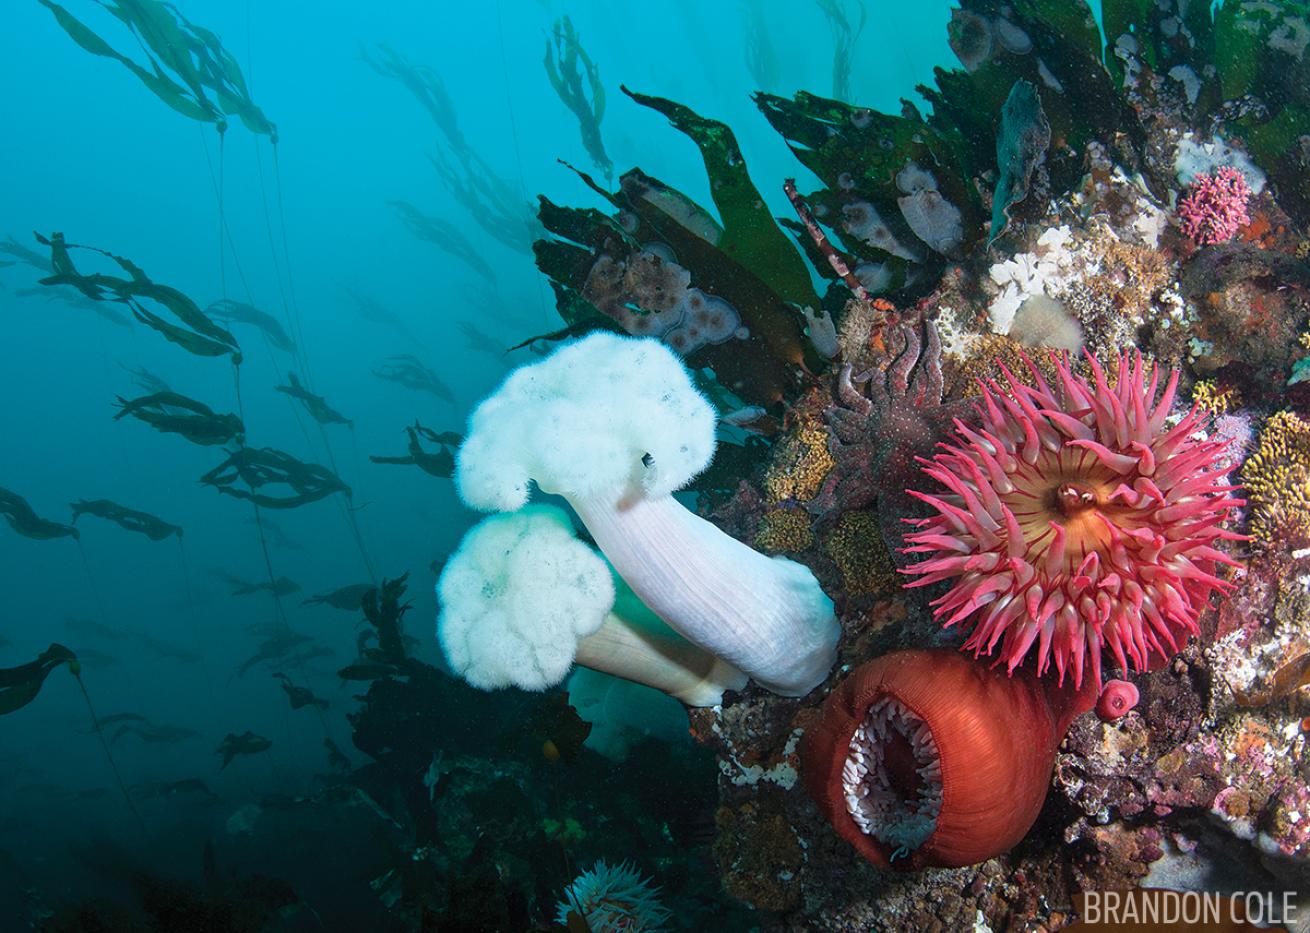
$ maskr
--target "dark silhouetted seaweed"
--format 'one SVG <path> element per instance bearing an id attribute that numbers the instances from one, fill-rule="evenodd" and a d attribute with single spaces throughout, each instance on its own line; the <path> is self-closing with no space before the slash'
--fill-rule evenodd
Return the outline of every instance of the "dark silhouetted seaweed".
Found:
<path id="1" fill-rule="evenodd" d="M 285 673 L 275 672 L 272 677 L 279 680 L 283 690 L 287 694 L 292 710 L 298 710 L 307 706 L 314 706 L 320 709 L 328 709 L 329 702 L 316 696 L 307 688 L 295 685 Z"/>
<path id="2" fill-rule="evenodd" d="M 296 345 L 277 319 L 271 315 L 251 305 L 228 299 L 224 299 L 213 303 L 205 309 L 207 315 L 226 324 L 239 323 L 250 325 L 259 329 L 272 345 L 288 353 L 295 353 Z"/>
<path id="3" fill-rule="evenodd" d="M 584 146 L 593 163 L 602 173 L 607 181 L 612 178 L 613 164 L 605 151 L 600 129 L 605 110 L 605 94 L 598 69 L 579 41 L 577 33 L 568 15 L 555 21 L 551 36 L 547 39 L 544 64 L 550 83 L 561 100 L 577 118 Z"/>
<path id="4" fill-rule="evenodd" d="M 168 523 L 148 513 L 128 508 L 108 500 L 79 500 L 71 504 L 74 525 L 83 514 L 89 514 L 114 522 L 126 530 L 142 534 L 155 541 L 160 541 L 170 536 L 183 537 L 183 529 L 179 526 Z"/>
<path id="5" fill-rule="evenodd" d="M 330 768 L 334 771 L 340 773 L 348 773 L 351 769 L 351 764 L 349 759 L 332 739 L 329 737 L 324 739 L 324 746 L 328 754 L 328 763 Z"/>
<path id="6" fill-rule="evenodd" d="M 240 418 L 234 414 L 219 415 L 203 403 L 171 391 L 162 391 L 131 400 L 118 397 L 119 412 L 113 417 L 117 420 L 130 415 L 162 432 L 179 434 L 193 443 L 204 446 L 214 446 L 234 442 L 240 443 L 244 438 L 244 426 Z"/>
<path id="7" fill-rule="evenodd" d="M 255 755 L 266 751 L 271 748 L 273 742 L 248 730 L 240 736 L 231 733 L 227 734 L 214 753 L 223 756 L 223 760 L 220 770 L 224 770 L 235 757 L 245 755 Z"/>
<path id="8" fill-rule="evenodd" d="M 116 744 L 122 737 L 133 736 L 148 744 L 163 744 L 172 745 L 182 741 L 199 737 L 199 733 L 194 730 L 180 726 L 147 724 L 124 724 L 117 729 L 109 740 L 111 744 Z M 101 726 L 106 725 L 102 719 Z"/>
<path id="9" fill-rule="evenodd" d="M 409 439 L 407 447 L 408 455 L 393 457 L 371 455 L 369 461 L 380 464 L 415 465 L 430 475 L 440 478 L 452 478 L 455 464 L 455 451 L 463 440 L 462 436 L 453 432 L 435 432 L 416 421 L 415 425 L 404 428 Z M 439 446 L 435 453 L 424 450 L 423 441 Z"/>
<path id="10" fill-rule="evenodd" d="M 487 334 L 468 321 L 458 321 L 457 325 L 466 340 L 467 347 L 472 351 L 483 353 L 503 362 L 505 355 L 508 351 L 503 342 Z"/>
<path id="11" fill-rule="evenodd" d="M 852 100 L 851 73 L 855 47 L 866 25 L 868 12 L 863 0 L 854 0 L 858 11 L 858 20 L 853 26 L 852 19 L 848 14 L 844 0 L 817 0 L 818 6 L 828 21 L 834 40 L 832 79 L 832 94 L 835 99 Z"/>
<path id="12" fill-rule="evenodd" d="M 190 22 L 173 4 L 154 0 L 97 0 L 99 6 L 125 26 L 147 62 L 143 65 L 113 48 L 108 41 L 51 0 L 37 0 L 53 13 L 59 25 L 81 48 L 94 55 L 118 61 L 169 107 L 189 118 L 215 124 L 221 133 L 227 128 L 227 116 L 237 116 L 251 132 L 268 136 L 276 144 L 277 130 L 251 98 L 236 59 L 224 48 L 214 33 Z"/>
<path id="13" fill-rule="evenodd" d="M 255 666 L 262 663 L 285 662 L 295 657 L 298 649 L 310 643 L 312 639 L 308 636 L 288 630 L 284 630 L 274 634 L 261 643 L 257 652 L 241 664 L 235 672 L 236 676 L 243 677 Z"/>
<path id="14" fill-rule="evenodd" d="M 90 311 L 114 326 L 131 327 L 131 319 L 103 302 L 90 300 L 74 288 L 63 286 L 27 287 L 16 289 L 14 295 L 21 298 L 38 297 L 48 302 L 60 302 L 79 309 Z M 8 260 L 0 259 L 0 268 L 22 265 L 29 266 L 47 277 L 54 272 L 49 256 L 23 246 L 11 236 L 0 242 L 0 254 L 15 257 Z"/>
<path id="15" fill-rule="evenodd" d="M 417 357 L 410 355 L 399 355 L 390 357 L 380 366 L 373 370 L 373 374 L 379 378 L 397 383 L 412 390 L 428 392 L 448 402 L 454 402 L 455 398 L 449 387 L 430 369 L 423 364 Z"/>
<path id="16" fill-rule="evenodd" d="M 151 372 L 143 366 L 133 368 L 121 363 L 117 364 L 132 377 L 132 384 L 152 394 L 172 392 L 171 386 L 165 380 Z"/>
<path id="17" fill-rule="evenodd" d="M 412 603 L 403 600 L 407 589 L 408 571 L 397 578 L 383 580 L 381 584 L 363 597 L 361 605 L 365 618 L 377 633 L 381 659 L 396 665 L 403 665 L 407 660 L 402 641 L 404 617 L 412 607 Z"/>
<path id="18" fill-rule="evenodd" d="M 284 452 L 271 448 L 243 447 L 231 453 L 224 462 L 204 475 L 198 482 L 213 487 L 222 494 L 253 502 L 263 507 L 275 509 L 290 509 L 317 501 L 335 493 L 341 493 L 350 499 L 352 490 L 338 477 L 324 466 L 304 462 Z M 262 491 L 267 487 L 288 489 L 290 493 L 276 495 Z"/>
<path id="19" fill-rule="evenodd" d="M 40 280 L 43 286 L 72 286 L 90 300 L 116 302 L 127 305 L 136 319 L 154 329 L 168 340 L 196 355 L 210 357 L 230 355 L 235 366 L 241 362 L 240 348 L 234 336 L 205 315 L 194 301 L 177 289 L 153 282 L 131 261 L 98 248 L 66 243 L 63 234 L 56 232 L 48 238 L 36 233 L 37 240 L 51 248 L 51 263 L 54 274 Z M 129 278 L 100 273 L 80 274 L 72 260 L 69 249 L 83 249 L 108 258 L 128 274 Z M 145 306 L 143 299 L 153 302 L 174 316 L 179 323 L 171 323 Z"/>
<path id="20" fill-rule="evenodd" d="M 301 602 L 301 606 L 320 605 L 326 605 L 338 609 L 348 611 L 361 611 L 363 598 L 374 590 L 375 586 L 370 583 L 344 586 L 329 593 L 313 596 Z"/>
<path id="21" fill-rule="evenodd" d="M 425 213 L 415 206 L 403 200 L 392 200 L 385 203 L 394 209 L 411 234 L 416 238 L 433 244 L 448 253 L 464 261 L 469 267 L 489 281 L 495 281 L 496 275 L 494 268 L 477 250 L 464 231 L 448 220 Z"/>
<path id="22" fill-rule="evenodd" d="M 321 424 L 343 424 L 353 429 L 353 421 L 330 406 L 322 396 L 311 392 L 302 384 L 294 372 L 287 372 L 288 385 L 275 386 L 275 390 L 298 400 L 314 420 Z"/>
<path id="23" fill-rule="evenodd" d="M 41 518 L 35 512 L 23 497 L 9 490 L 0 488 L 0 512 L 5 518 L 12 529 L 21 535 L 36 540 L 46 540 L 65 537 L 79 538 L 79 531 L 71 525 L 67 525 Z"/>
<path id="24" fill-rule="evenodd" d="M 351 286 L 343 284 L 339 286 L 353 302 L 360 317 L 378 324 L 394 329 L 412 343 L 424 347 L 423 342 L 417 338 L 399 316 L 372 297 Z"/>
<path id="25" fill-rule="evenodd" d="M 408 675 L 418 663 L 409 658 L 405 651 L 405 637 L 403 631 L 403 618 L 413 605 L 403 599 L 407 587 L 408 571 L 400 577 L 383 581 L 381 585 L 370 590 L 361 601 L 361 609 L 373 632 L 361 635 L 358 646 L 358 657 L 354 662 L 338 671 L 338 676 L 346 680 L 375 680 Z M 365 647 L 371 633 L 379 643 L 377 648 Z"/>
<path id="26" fill-rule="evenodd" d="M 73 288 L 64 286 L 41 286 L 32 288 L 19 288 L 14 291 L 14 296 L 22 298 L 40 298 L 47 302 L 57 302 L 77 309 L 91 312 L 106 322 L 118 327 L 131 328 L 131 319 L 105 302 L 92 301 Z"/>
<path id="27" fill-rule="evenodd" d="M 71 666 L 76 663 L 77 657 L 71 650 L 54 642 L 32 662 L 18 667 L 0 669 L 0 715 L 12 713 L 30 703 L 35 699 L 49 674 L 60 665 L 67 664 Z"/>

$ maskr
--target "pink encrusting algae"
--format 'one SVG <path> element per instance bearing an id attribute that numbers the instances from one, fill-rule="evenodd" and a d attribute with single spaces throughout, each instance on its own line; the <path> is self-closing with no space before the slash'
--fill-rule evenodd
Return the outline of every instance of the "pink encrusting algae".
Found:
<path id="1" fill-rule="evenodd" d="M 1244 176 L 1234 167 L 1221 167 L 1211 175 L 1197 175 L 1187 195 L 1180 202 L 1178 207 L 1179 225 L 1183 232 L 1197 244 L 1203 246 L 1225 242 L 1231 239 L 1240 228 L 1250 223 L 1247 204 L 1252 192 Z"/>
<path id="2" fill-rule="evenodd" d="M 951 581 L 951 589 L 933 601 L 934 617 L 949 627 L 976 620 L 964 647 L 979 655 L 999 652 L 1011 672 L 1035 649 L 1038 675 L 1053 663 L 1061 683 L 1067 671 L 1079 685 L 1086 669 L 1099 685 L 1104 649 L 1123 670 L 1146 671 L 1160 666 L 1198 632 L 1198 618 L 1213 591 L 1229 592 L 1231 584 L 1214 575 L 1218 564 L 1238 565 L 1214 544 L 1243 537 L 1220 527 L 1231 511 L 1244 503 L 1231 496 L 1220 460 L 1224 443 L 1200 437 L 1208 418 L 1195 407 L 1172 427 L 1166 425 L 1180 376 L 1172 371 L 1157 400 L 1161 372 L 1153 365 L 1148 377 L 1140 355 L 1120 357 L 1113 387 L 1099 361 L 1088 355 L 1093 383 L 1073 373 L 1068 358 L 1054 358 L 1056 389 L 1028 362 L 1035 388 L 1024 385 L 1002 365 L 1010 387 L 983 383 L 978 429 L 956 420 L 956 444 L 943 444 L 932 460 L 920 460 L 924 473 L 945 487 L 945 492 L 910 492 L 936 512 L 932 517 L 911 520 L 905 553 L 924 556 L 901 572 L 917 576 L 910 588 Z"/>

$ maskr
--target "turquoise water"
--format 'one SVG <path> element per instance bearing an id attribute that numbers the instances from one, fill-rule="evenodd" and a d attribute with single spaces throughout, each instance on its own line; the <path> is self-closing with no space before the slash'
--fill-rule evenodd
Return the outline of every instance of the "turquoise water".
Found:
<path id="1" fill-rule="evenodd" d="M 663 695 L 629 693 L 610 680 L 570 681 L 573 711 L 561 692 L 475 691 L 452 674 L 434 635 L 437 575 L 480 515 L 465 507 L 449 474 L 471 410 L 517 367 L 538 361 L 554 344 L 536 338 L 564 328 L 551 279 L 534 264 L 537 202 L 615 213 L 579 172 L 607 191 L 634 165 L 704 206 L 717 196 L 695 144 L 620 89 L 671 99 L 731 128 L 768 214 L 794 218 L 782 181 L 794 177 L 802 194 L 820 187 L 750 97 L 808 92 L 895 115 L 935 71 L 953 67 L 949 2 L 664 0 L 640 5 L 503 0 L 473 6 L 412 1 L 378 4 L 117 0 L 127 19 L 183 17 L 221 40 L 223 66 L 269 123 L 241 119 L 228 99 L 226 126 L 166 99 L 187 89 L 162 72 L 153 89 L 111 56 L 88 54 L 42 0 L 10 0 L 0 32 L 0 75 L 6 88 L 0 161 L 0 310 L 6 350 L 0 370 L 0 497 L 16 533 L 0 533 L 0 930 L 583 930 L 559 905 L 566 883 L 600 861 L 635 864 L 614 883 L 662 889 L 645 911 L 674 929 L 751 930 L 808 922 L 798 899 L 730 897 L 721 880 L 751 847 L 785 849 L 799 837 L 720 805 L 719 784 L 755 766 L 717 752 L 708 725 Z M 606 96 L 599 134 L 614 172 L 608 179 L 541 62 L 567 16 Z M 744 478 L 760 484 L 766 442 L 730 427 L 719 438 L 754 458 L 730 461 L 699 494 L 722 506 Z M 102 0 L 67 0 L 63 7 L 132 62 L 146 63 L 148 39 L 108 14 Z M 786 430 L 800 390 L 756 398 L 744 378 L 711 394 L 720 414 L 759 404 Z M 91 513 L 65 528 L 78 501 L 108 501 L 162 520 L 157 539 Z M 303 485 L 289 492 L 214 475 L 252 452 Z M 175 418 L 194 401 L 208 431 L 219 414 L 240 418 L 241 436 L 187 437 L 146 420 Z M 896 280 L 907 307 L 929 293 L 947 263 L 931 256 L 924 280 Z M 437 120 L 405 79 L 446 91 Z M 791 717 L 770 708 L 772 736 L 782 748 Z M 823 294 L 830 275 L 819 261 L 802 289 Z M 163 389 L 144 420 L 122 406 Z M 970 273 L 986 281 L 986 245 L 976 241 Z M 804 364 L 815 377 L 836 374 L 806 346 Z M 849 41 L 849 68 L 834 67 L 834 47 Z M 178 313 L 184 304 L 230 329 Z M 792 791 L 795 769 L 769 781 Z M 482 184 L 469 201 L 451 188 Z M 731 887 L 749 891 L 749 867 Z"/>

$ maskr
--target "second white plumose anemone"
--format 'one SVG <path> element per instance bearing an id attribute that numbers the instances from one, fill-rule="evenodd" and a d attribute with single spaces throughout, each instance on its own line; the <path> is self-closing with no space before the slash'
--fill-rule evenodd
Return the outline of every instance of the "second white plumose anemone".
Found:
<path id="1" fill-rule="evenodd" d="M 543 492 L 564 496 L 584 523 L 602 552 L 639 598 L 680 634 L 738 668 L 769 690 L 788 696 L 802 696 L 821 683 L 835 662 L 839 630 L 830 601 L 806 566 L 758 553 L 683 506 L 672 496 L 708 466 L 715 450 L 715 414 L 676 355 L 659 341 L 596 333 L 565 346 L 539 362 L 519 368 L 473 412 L 457 461 L 455 480 L 461 497 L 470 507 L 485 511 L 514 511 L 527 503 L 533 480 Z"/>
<path id="2" fill-rule="evenodd" d="M 537 505 L 486 518 L 468 532 L 444 567 L 436 589 L 439 598 L 438 637 L 451 669 L 480 690 L 513 686 L 528 690 L 542 690 L 560 683 L 575 663 L 660 690 L 690 706 L 712 706 L 721 702 L 724 690 L 745 687 L 746 675 L 670 630 L 659 620 L 643 625 L 649 610 L 613 582 L 607 562 L 575 536 L 566 512 L 553 506 Z"/>

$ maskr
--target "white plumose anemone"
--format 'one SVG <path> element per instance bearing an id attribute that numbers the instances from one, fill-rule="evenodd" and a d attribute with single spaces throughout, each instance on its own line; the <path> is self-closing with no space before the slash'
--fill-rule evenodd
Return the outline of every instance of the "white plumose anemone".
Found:
<path id="1" fill-rule="evenodd" d="M 778 694 L 800 697 L 821 683 L 834 663 L 839 630 L 830 601 L 806 566 L 760 554 L 685 508 L 672 495 L 708 466 L 715 449 L 715 414 L 676 355 L 658 341 L 597 333 L 565 346 L 542 361 L 519 368 L 472 413 L 465 442 L 458 453 L 455 480 L 461 496 L 470 507 L 487 511 L 511 511 L 527 504 L 532 480 L 544 492 L 562 495 L 579 515 L 605 556 L 638 597 L 673 629 Z"/>
<path id="2" fill-rule="evenodd" d="M 725 689 L 741 689 L 746 675 L 662 626 L 647 625 L 631 599 L 616 613 L 616 588 L 606 561 L 575 537 L 566 513 L 552 506 L 530 506 L 516 512 L 489 517 L 470 530 L 444 568 L 437 587 L 439 603 L 438 638 L 451 668 L 473 686 L 488 690 L 513 686 L 528 690 L 544 690 L 561 682 L 575 663 L 663 691 L 691 707 L 719 704 Z"/>

